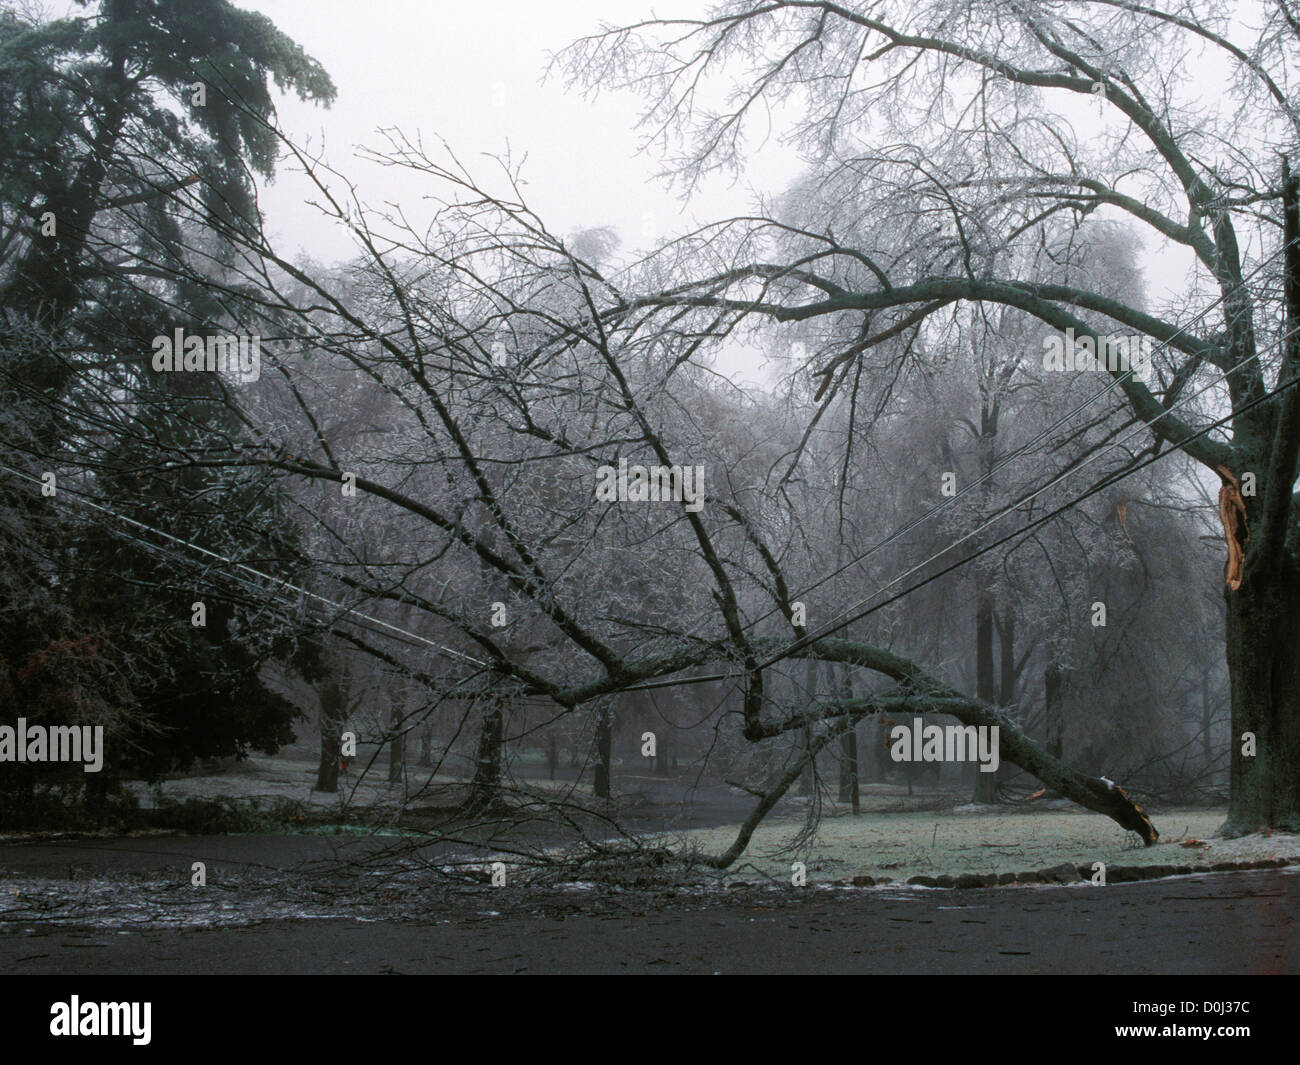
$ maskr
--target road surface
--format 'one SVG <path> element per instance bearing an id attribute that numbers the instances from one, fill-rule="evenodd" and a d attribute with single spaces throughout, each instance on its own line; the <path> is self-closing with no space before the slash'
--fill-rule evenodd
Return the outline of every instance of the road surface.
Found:
<path id="1" fill-rule="evenodd" d="M 527 899 L 494 894 L 489 887 L 455 901 L 439 917 L 278 919 L 194 928 L 80 927 L 74 924 L 6 921 L 0 927 L 0 971 L 16 974 L 365 973 L 978 973 L 1253 974 L 1300 973 L 1300 877 L 1295 869 L 1196 875 L 1132 884 L 949 890 L 754 887 L 706 896 L 680 890 L 556 897 L 530 910 Z"/>

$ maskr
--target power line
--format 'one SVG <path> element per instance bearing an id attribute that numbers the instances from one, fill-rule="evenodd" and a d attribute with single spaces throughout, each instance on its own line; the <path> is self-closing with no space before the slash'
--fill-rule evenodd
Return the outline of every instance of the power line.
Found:
<path id="1" fill-rule="evenodd" d="M 363 619 L 403 638 L 407 642 L 429 647 L 443 654 L 462 659 L 484 668 L 491 668 L 489 664 L 464 653 L 458 652 L 411 632 L 309 591 L 285 579 L 266 574 L 244 563 L 240 563 L 195 543 L 154 528 L 115 512 L 94 502 L 88 498 L 83 498 L 86 505 L 154 535 L 168 539 L 251 575 L 260 580 L 273 582 L 303 597 L 309 597 L 334 609 L 351 618 Z M 957 501 L 1029 451 L 1056 429 L 1069 421 L 1080 412 L 1114 390 L 1136 371 L 1131 367 L 1128 371 L 1111 379 L 1106 386 L 1068 412 L 1015 451 L 1000 461 L 982 476 L 936 507 L 915 519 L 869 549 L 820 579 L 795 597 L 802 597 L 849 569 L 857 565 Z M 849 609 L 851 611 L 936 559 L 941 557 L 990 526 L 1008 513 L 1040 495 L 1100 456 L 1094 454 L 1086 462 L 1055 478 L 1028 496 L 1015 502 L 943 550 L 904 572 Z M 759 668 L 763 668 L 805 646 L 852 623 L 856 618 L 839 624 L 835 624 L 797 640 L 785 651 Z M 1168 348 L 1174 340 L 1226 299 L 1229 293 L 1223 293 L 1171 336 L 1157 345 L 1155 353 Z M 1147 428 L 1219 382 L 1215 382 L 1198 392 L 1163 411 L 1149 422 L 1143 422 L 1135 432 Z M 1235 287 L 1242 288 L 1287 249 L 1285 245 L 1264 260 Z M 751 630 L 779 609 L 774 607 L 744 626 Z M 1224 374 L 1223 380 L 1254 359 L 1259 358 L 1258 354 Z M 986 548 L 958 564 L 963 565 L 985 553 Z M 18 476 L 37 483 L 36 479 L 15 470 L 9 470 Z M 908 594 L 933 578 L 930 578 L 900 594 Z M 1090 490 L 1069 506 L 1074 505 L 1093 494 Z M 1145 463 L 1128 471 L 1132 473 L 1144 467 Z M 1195 439 L 1203 434 L 1198 432 L 1189 439 Z M 1036 527 L 1036 522 L 1020 532 Z M 148 547 L 159 546 L 138 541 Z M 693 678 L 690 682 L 711 678 Z M 626 690 L 636 690 L 643 686 L 635 686 Z M 886 604 L 881 604 L 866 613 L 873 611 Z M 885 602 L 896 601 L 896 595 Z M 1120 441 L 1107 447 L 1119 446 Z M 77 495 L 76 490 L 64 489 Z M 1220 422 L 1208 427 L 1214 429 Z M 994 545 L 1005 542 L 1005 538 Z M 941 572 L 949 572 L 952 567 Z"/>
<path id="2" fill-rule="evenodd" d="M 829 581 L 859 564 L 952 505 L 1040 443 L 1043 439 L 1097 401 L 1114 390 L 1135 372 L 1135 366 L 1110 379 L 1107 384 L 996 464 L 986 473 L 951 496 L 845 563 L 819 579 L 803 591 L 790 596 L 791 602 L 800 600 Z M 1289 244 L 1283 243 L 1276 251 L 1264 259 L 1245 277 L 1227 292 L 1221 294 L 1166 340 L 1160 341 L 1149 354 L 1154 355 L 1164 350 L 1233 294 L 1246 288 L 1247 284 L 1287 250 Z M 741 628 L 745 631 L 751 631 L 769 617 L 780 612 L 780 606 L 773 606 Z M 683 635 L 681 639 L 688 639 L 699 634 L 698 624 L 692 631 Z M 872 595 L 877 594 L 907 574 L 908 570 Z M 1259 357 L 1258 353 L 1240 364 L 1230 373 Z M 1182 404 L 1174 404 L 1159 417 L 1169 413 Z M 1189 398 L 1202 394 L 1206 388 Z"/>
<path id="3" fill-rule="evenodd" d="M 1063 504 L 1025 526 L 1015 530 L 875 605 L 842 621 L 838 620 L 818 632 L 794 641 L 781 651 L 758 664 L 754 669 L 761 670 L 897 601 L 942 577 L 968 564 L 1005 543 L 1029 532 L 1108 487 L 1123 480 L 1159 460 L 1178 453 L 1180 448 L 1172 447 L 1137 464 L 1105 477 L 1078 497 Z M 979 531 L 1085 466 L 1086 462 L 1061 475 L 1028 497 L 1001 511 L 982 526 L 887 583 L 858 604 L 865 603 L 909 574 L 939 558 Z M 1300 383 L 1300 377 L 1293 378 L 1192 434 L 1185 442 L 1198 439 L 1258 405 L 1268 401 Z M 711 674 L 677 680 L 650 681 L 621 690 L 628 691 L 685 685 L 730 679 L 735 674 Z M 1143 429 L 1178 408 L 1178 403 L 1148 422 L 1143 422 L 1139 428 Z M 1256 354 L 1225 373 L 1224 378 L 1260 356 Z M 1298 327 L 1279 338 L 1279 345 L 1300 331 Z M 1121 441 L 1106 446 L 1110 448 L 1119 446 Z M 1181 402 L 1196 398 L 1199 392 Z M 1218 380 L 1205 388 L 1222 383 Z"/>
<path id="4" fill-rule="evenodd" d="M 344 616 L 358 617 L 404 637 L 404 642 L 427 646 L 447 655 L 463 659 L 484 669 L 491 669 L 489 664 L 307 590 L 285 579 L 266 574 L 244 563 L 240 563 L 200 545 L 120 514 L 94 501 L 74 488 L 63 489 L 85 505 L 144 531 L 181 545 L 263 580 L 272 582 L 338 610 Z M 1171 449 L 1116 475 L 1110 475 L 1076 499 L 1057 508 L 1042 518 L 995 541 L 974 553 L 863 612 L 841 622 L 838 615 L 829 626 L 793 642 L 782 651 L 761 663 L 757 669 L 767 668 L 797 651 L 887 606 L 939 578 L 975 560 L 996 547 L 1035 528 L 1107 487 L 1179 449 Z M 971 532 L 895 577 L 848 610 L 852 610 L 947 553 L 1007 515 L 1079 471 L 1101 456 L 1100 450 L 1084 462 L 1059 475 L 1032 493 L 1009 504 Z M 1149 421 L 1144 421 L 1123 439 L 1107 445 L 1104 450 L 1117 447 L 1135 435 L 1224 381 L 1231 375 L 1262 356 L 1262 351 L 1224 373 L 1220 379 L 1212 382 L 1166 409 Z M 651 681 L 621 689 L 625 691 L 644 690 L 728 679 L 732 674 L 713 674 L 705 676 L 673 680 Z M 1298 382 L 1293 380 L 1193 434 L 1188 440 L 1197 439 L 1261 402 L 1267 401 Z M 0 468 L 34 484 L 41 484 L 41 480 L 0 463 Z M 133 541 L 155 550 L 165 550 L 156 545 L 131 537 Z M 1278 347 L 1298 331 L 1299 327 L 1277 339 Z M 746 627 L 751 628 L 774 611 L 770 611 Z M 254 586 L 261 593 L 266 589 Z"/>
<path id="5" fill-rule="evenodd" d="M 1014 501 L 996 513 L 986 521 L 934 555 L 904 572 L 848 610 L 852 610 L 915 571 L 959 546 L 1013 511 L 1018 509 L 1080 470 L 1097 460 L 1106 450 L 1120 446 L 1142 431 L 1149 428 L 1181 405 L 1176 403 L 1149 421 L 1142 422 L 1122 439 L 1106 445 L 1072 468 L 1061 473 L 1033 492 Z M 1185 398 L 1183 403 L 1192 401 L 1210 389 L 1226 381 L 1228 377 L 1260 357 L 1262 353 L 1257 353 L 1228 370 L 1219 381 L 1211 382 L 1199 391 Z M 1282 344 L 1300 329 L 1297 328 L 1279 338 L 1278 345 Z M 820 638 L 819 636 L 806 636 L 805 640 Z M 836 631 L 841 625 L 828 631 Z"/>
<path id="6" fill-rule="evenodd" d="M 94 501 L 85 493 L 66 487 L 62 490 L 71 495 L 84 505 L 152 535 L 158 536 L 193 550 L 261 580 L 275 583 L 305 598 L 310 598 L 340 612 L 342 616 L 355 616 L 389 631 L 410 642 L 429 647 L 451 657 L 459 658 L 484 668 L 491 668 L 487 663 L 416 634 L 310 591 L 284 578 L 268 574 L 181 537 L 176 536 L 119 513 Z M 44 484 L 39 479 L 0 463 L 0 469 L 35 484 Z M 155 550 L 166 550 L 157 545 L 131 537 L 134 542 Z M 253 586 L 260 592 L 265 593 L 266 589 L 260 586 Z M 285 602 L 294 605 L 287 597 Z"/>

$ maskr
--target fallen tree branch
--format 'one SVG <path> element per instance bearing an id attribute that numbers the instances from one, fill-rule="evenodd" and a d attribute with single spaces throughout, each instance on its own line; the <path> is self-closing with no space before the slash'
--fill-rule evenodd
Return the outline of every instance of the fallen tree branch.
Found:
<path id="1" fill-rule="evenodd" d="M 720 855 L 707 855 L 702 859 L 706 865 L 719 869 L 726 869 L 744 852 L 756 828 L 786 792 L 801 776 L 807 766 L 826 745 L 853 726 L 863 714 L 842 718 L 806 747 L 773 787 L 764 796 L 741 826 L 736 838 L 728 849 Z"/>
<path id="2" fill-rule="evenodd" d="M 999 728 L 1000 758 L 1032 774 L 1049 787 L 1082 806 L 1107 815 L 1123 827 L 1138 834 L 1147 847 L 1157 842 L 1159 834 L 1147 815 L 1118 785 L 1104 777 L 1094 778 L 1078 772 L 1053 756 L 1028 736 L 1001 710 L 964 695 L 909 663 L 906 679 L 907 686 L 916 689 L 915 694 L 886 696 L 890 710 L 951 714 L 963 724 Z M 822 660 L 867 664 L 878 659 L 878 649 L 852 641 L 825 639 L 798 651 L 796 655 L 814 653 Z M 877 704 L 872 704 L 872 713 L 881 707 Z"/>
<path id="3" fill-rule="evenodd" d="M 1112 780 L 1084 775 L 1064 764 L 1028 737 L 998 709 L 965 696 L 908 664 L 907 683 L 928 689 L 921 691 L 897 691 L 866 698 L 826 700 L 813 712 L 796 713 L 776 723 L 758 721 L 756 717 L 746 722 L 746 737 L 753 739 L 769 738 L 809 724 L 814 720 L 833 720 L 833 724 L 804 749 L 786 773 L 762 797 L 740 829 L 731 846 L 722 854 L 705 856 L 705 864 L 725 870 L 744 852 L 756 828 L 825 746 L 869 715 L 882 713 L 940 713 L 954 716 L 964 725 L 998 728 L 1000 757 L 1037 777 L 1048 787 L 1084 807 L 1109 816 L 1121 826 L 1138 834 L 1147 847 L 1158 841 L 1160 835 L 1145 812 Z M 875 661 L 879 649 L 844 640 L 822 640 L 799 651 L 798 656 L 853 663 L 865 651 Z M 753 708 L 755 691 L 761 692 L 761 671 L 756 671 L 746 686 L 746 705 Z"/>

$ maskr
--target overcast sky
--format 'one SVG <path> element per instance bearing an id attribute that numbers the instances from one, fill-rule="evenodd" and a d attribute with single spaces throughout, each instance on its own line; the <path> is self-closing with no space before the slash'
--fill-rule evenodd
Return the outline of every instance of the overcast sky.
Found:
<path id="1" fill-rule="evenodd" d="M 424 134 L 426 146 L 443 136 L 464 161 L 478 163 L 477 153 L 527 153 L 528 200 L 553 230 L 564 235 L 581 226 L 612 225 L 620 232 L 625 251 L 651 243 L 651 238 L 747 208 L 754 190 L 777 192 L 799 174 L 796 159 L 772 142 L 748 165 L 741 185 L 719 180 L 695 196 L 684 213 L 679 199 L 655 178 L 656 159 L 639 153 L 635 127 L 642 101 L 633 94 L 606 93 L 592 101 L 566 89 L 558 76 L 542 82 L 551 54 L 605 22 L 620 23 L 655 15 L 702 14 L 705 0 L 473 0 L 366 0 L 242 0 L 240 5 L 262 11 L 325 66 L 340 90 L 330 111 L 287 98 L 280 103 L 281 120 L 297 141 L 325 147 L 328 161 L 356 182 L 366 202 L 377 206 L 390 199 L 410 212 L 429 189 L 417 176 L 379 169 L 352 158 L 356 144 L 383 147 L 376 130 L 386 125 Z M 321 223 L 318 213 L 302 201 L 311 191 L 302 178 L 284 170 L 263 197 L 270 228 L 280 248 L 300 250 L 327 261 L 350 256 L 354 249 L 345 231 Z M 1153 299 L 1183 289 L 1190 259 L 1144 232 L 1143 264 Z M 1081 136 L 1095 121 L 1092 108 L 1080 100 L 1077 110 Z"/>
<path id="2" fill-rule="evenodd" d="M 746 187 L 717 182 L 683 216 L 678 198 L 653 179 L 655 160 L 637 154 L 638 136 L 634 129 L 641 102 L 634 94 L 605 94 L 593 101 L 565 89 L 558 76 L 541 83 L 551 54 L 605 21 L 635 20 L 650 13 L 648 0 L 566 0 L 562 3 L 538 3 L 533 0 L 371 0 L 360 7 L 354 0 L 244 0 L 243 5 L 263 12 L 325 66 L 340 91 L 330 111 L 288 99 L 280 104 L 282 122 L 297 138 L 325 144 L 330 162 L 356 180 L 369 199 L 418 197 L 424 191 L 418 179 L 398 181 L 392 171 L 377 171 L 351 158 L 354 144 L 381 146 L 380 125 L 444 138 L 467 163 L 478 153 L 526 153 L 529 201 L 557 232 L 606 223 L 620 229 L 626 247 L 639 245 L 649 212 L 661 229 L 672 230 L 748 202 Z M 282 238 L 323 256 L 350 251 L 345 235 L 326 231 L 303 205 L 303 182 L 285 173 L 267 193 L 266 208 Z M 763 185 L 777 189 L 795 173 L 794 165 L 773 166 L 771 151 L 763 157 Z M 700 12 L 700 3 L 656 4 L 658 13 Z"/>
<path id="3" fill-rule="evenodd" d="M 279 104 L 281 122 L 298 143 L 324 147 L 329 162 L 356 183 L 364 201 L 375 207 L 390 199 L 410 211 L 431 188 L 417 176 L 374 167 L 353 157 L 356 145 L 384 147 L 376 129 L 390 126 L 423 134 L 427 148 L 441 135 L 466 164 L 491 165 L 478 153 L 528 155 L 524 170 L 529 202 L 553 231 L 565 235 L 580 227 L 611 225 L 619 231 L 625 252 L 702 221 L 739 212 L 751 203 L 751 188 L 777 192 L 798 174 L 797 161 L 776 143 L 767 145 L 739 185 L 721 178 L 694 197 L 688 208 L 656 177 L 657 160 L 637 152 L 640 137 L 634 127 L 643 101 L 634 95 L 606 93 L 593 101 L 565 88 L 559 76 L 542 81 L 552 53 L 606 21 L 618 23 L 646 17 L 653 10 L 649 0 L 475 0 L 471 3 L 431 0 L 242 0 L 240 5 L 263 12 L 325 67 L 338 87 L 338 99 L 329 111 L 285 97 Z M 356 251 L 348 235 L 303 201 L 315 192 L 303 178 L 284 168 L 262 196 L 268 227 L 278 248 L 331 261 L 351 256 Z M 724 371 L 754 381 L 763 377 L 753 353 L 731 352 Z M 655 1 L 656 14 L 700 13 L 702 5 L 694 0 Z"/>

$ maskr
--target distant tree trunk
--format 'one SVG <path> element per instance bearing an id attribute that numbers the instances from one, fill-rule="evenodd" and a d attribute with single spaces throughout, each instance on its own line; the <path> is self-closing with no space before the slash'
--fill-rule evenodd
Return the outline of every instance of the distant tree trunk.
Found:
<path id="1" fill-rule="evenodd" d="M 475 774 L 467 797 L 461 808 L 469 814 L 476 814 L 488 809 L 500 799 L 504 757 L 504 724 L 503 701 L 499 694 L 499 676 L 488 677 L 487 704 L 482 722 L 475 762 Z M 486 588 L 494 584 L 493 573 L 485 560 L 478 561 L 479 575 Z M 477 527 L 476 534 L 484 535 L 482 528 Z"/>
<path id="2" fill-rule="evenodd" d="M 860 813 L 860 800 L 857 726 L 853 726 L 843 733 L 840 739 L 841 751 L 839 787 L 839 802 L 851 802 L 852 812 L 856 815 Z M 854 694 L 850 667 L 845 664 L 842 668 L 842 696 L 847 699 L 852 699 Z"/>
<path id="3" fill-rule="evenodd" d="M 431 769 L 434 763 L 433 754 L 433 729 L 431 725 L 427 725 L 420 731 L 420 745 L 419 766 Z"/>
<path id="4" fill-rule="evenodd" d="M 343 711 L 346 699 L 343 680 L 332 667 L 319 690 L 320 714 L 320 756 L 316 790 L 329 793 L 336 793 L 338 789 L 342 745 L 341 738 Z"/>
<path id="5" fill-rule="evenodd" d="M 673 735 L 671 730 L 663 727 L 657 737 L 657 746 L 654 770 L 655 775 L 661 777 L 668 777 L 670 773 L 670 763 L 675 761 Z"/>
<path id="6" fill-rule="evenodd" d="M 1015 640 L 1016 620 L 1014 612 L 1008 607 L 996 624 L 1000 652 L 998 674 L 999 686 L 998 697 L 999 705 L 1005 709 L 1013 709 L 1016 704 L 1017 670 L 1015 656 Z M 976 802 L 996 803 L 1000 784 L 1006 779 L 1007 764 L 1001 762 L 997 770 L 987 773 L 977 767 Z"/>
<path id="7" fill-rule="evenodd" d="M 1015 639 L 1016 619 L 1013 611 L 1007 609 L 997 627 L 1000 652 L 999 675 L 999 703 L 1004 708 L 1013 708 L 1016 703 L 1016 682 Z"/>
<path id="8" fill-rule="evenodd" d="M 817 697 L 817 660 L 810 656 L 807 660 L 806 672 L 805 695 L 807 707 L 810 710 Z M 816 787 L 816 758 L 809 760 L 803 772 L 800 787 L 800 795 L 812 795 Z M 814 740 L 812 726 L 806 723 L 802 730 L 802 742 L 805 750 L 812 749 Z"/>
<path id="9" fill-rule="evenodd" d="M 853 814 L 860 813 L 860 798 L 858 756 L 858 740 L 856 727 L 845 731 L 840 738 L 841 750 L 839 789 L 839 801 L 851 803 Z"/>
<path id="10" fill-rule="evenodd" d="M 594 788 L 595 797 L 608 801 L 611 797 L 612 739 L 612 704 L 610 699 L 601 699 L 598 711 L 598 719 L 596 736 L 597 760 Z"/>
<path id="11" fill-rule="evenodd" d="M 503 764 L 503 709 L 500 701 L 494 695 L 483 719 L 476 758 L 475 775 L 470 788 L 470 792 L 463 806 L 464 811 L 471 814 L 479 813 L 487 809 L 499 798 Z"/>
<path id="12" fill-rule="evenodd" d="M 860 746 L 860 777 L 866 783 L 881 783 L 885 781 L 887 753 L 882 747 L 887 731 L 878 723 L 867 719 L 864 731 L 865 742 Z"/>
<path id="13" fill-rule="evenodd" d="M 1058 664 L 1052 660 L 1044 670 L 1045 727 L 1047 752 L 1053 757 L 1060 760 L 1063 756 L 1063 721 L 1061 700 L 1062 674 Z"/>
<path id="14" fill-rule="evenodd" d="M 1208 669 L 1201 669 L 1201 740 L 1203 763 L 1203 771 L 1207 774 L 1211 774 L 1213 762 L 1213 749 L 1211 739 L 1211 731 L 1213 716 L 1210 687 L 1210 674 Z"/>
<path id="15" fill-rule="evenodd" d="M 551 781 L 555 780 L 560 756 L 556 730 L 553 727 L 548 733 L 547 758 L 548 774 Z"/>
<path id="16" fill-rule="evenodd" d="M 994 628 L 994 602 L 992 594 L 982 588 L 977 592 L 976 625 L 976 678 L 977 698 L 988 704 L 993 704 L 995 699 L 994 657 L 993 650 Z M 976 766 L 973 803 L 994 804 L 997 798 L 996 774 L 982 772 Z"/>
<path id="17" fill-rule="evenodd" d="M 405 736 L 403 732 L 403 716 L 398 706 L 394 705 L 391 709 L 389 725 L 390 729 L 388 779 L 390 783 L 400 782 L 404 779 L 405 761 Z"/>

